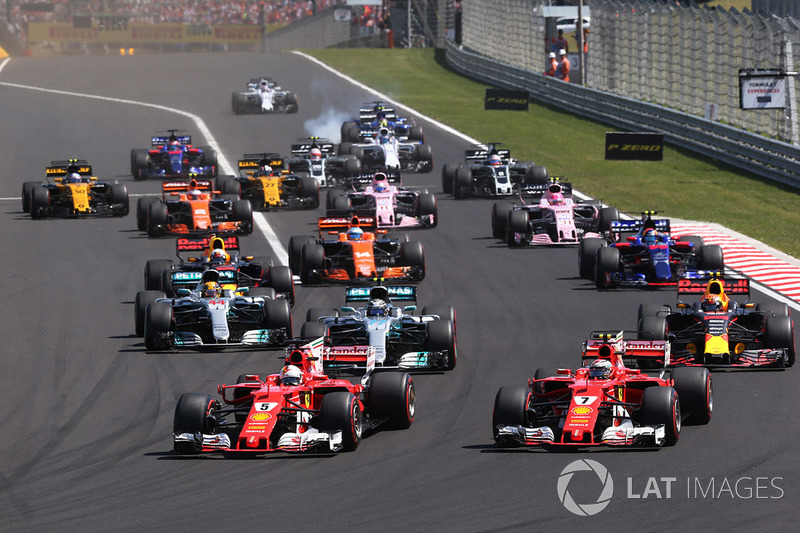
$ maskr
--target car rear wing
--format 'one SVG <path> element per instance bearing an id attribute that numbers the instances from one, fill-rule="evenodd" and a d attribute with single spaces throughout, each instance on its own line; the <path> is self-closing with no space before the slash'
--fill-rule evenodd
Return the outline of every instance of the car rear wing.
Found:
<path id="1" fill-rule="evenodd" d="M 183 145 L 192 145 L 192 139 L 190 135 L 181 135 L 179 136 L 151 136 L 151 146 L 154 147 L 165 146 L 170 142 L 176 140 Z"/>
<path id="2" fill-rule="evenodd" d="M 417 288 L 413 286 L 378 286 L 374 287 L 346 287 L 345 303 L 360 302 L 367 302 L 372 299 L 378 299 L 394 301 L 417 301 Z"/>
<path id="3" fill-rule="evenodd" d="M 320 231 L 329 230 L 345 230 L 354 227 L 373 229 L 377 227 L 377 221 L 375 217 L 320 217 L 318 220 L 318 227 Z"/>
<path id="4" fill-rule="evenodd" d="M 596 359 L 608 359 L 615 366 L 621 361 L 623 365 L 629 368 L 643 367 L 642 360 L 655 361 L 659 367 L 663 368 L 669 364 L 670 354 L 670 343 L 665 340 L 625 340 L 625 331 L 592 331 L 588 340 L 583 343 L 582 356 L 582 366 L 586 366 Z"/>
<path id="5" fill-rule="evenodd" d="M 492 150 L 484 148 L 465 149 L 465 161 L 469 163 L 484 161 L 488 159 L 490 155 L 497 155 L 500 157 L 504 164 L 509 164 L 511 157 L 510 150 L 506 149 Z"/>
<path id="6" fill-rule="evenodd" d="M 214 248 L 223 248 L 227 251 L 239 251 L 239 237 L 236 235 L 229 235 L 221 236 L 211 235 L 209 236 L 193 236 L 181 237 L 176 240 L 176 251 L 179 256 L 181 252 L 201 252 L 213 247 Z"/>
<path id="7" fill-rule="evenodd" d="M 362 173 L 357 176 L 353 176 L 349 180 L 351 186 L 358 190 L 362 190 L 366 186 L 371 185 L 375 172 L 370 173 Z M 391 185 L 399 186 L 402 185 L 402 178 L 400 172 L 395 170 L 382 170 L 381 172 L 387 176 L 387 182 Z"/>
<path id="8" fill-rule="evenodd" d="M 192 270 L 185 271 L 177 270 L 171 272 L 170 277 L 173 289 L 184 288 L 193 288 L 204 279 L 204 271 Z M 218 269 L 219 276 L 217 282 L 222 285 L 231 284 L 238 284 L 237 273 L 235 269 Z"/>
<path id="9" fill-rule="evenodd" d="M 551 181 L 547 183 L 526 183 L 524 180 L 520 185 L 520 190 L 521 194 L 530 195 L 541 195 L 548 191 L 549 187 L 555 183 L 561 186 L 563 197 L 572 197 L 573 193 L 573 188 L 571 182 L 562 181 L 551 179 Z"/>
<path id="10" fill-rule="evenodd" d="M 713 279 L 719 282 L 727 295 L 745 295 L 749 298 L 750 291 L 749 282 L 749 278 L 740 277 L 732 278 L 726 278 L 719 276 L 719 273 L 713 272 L 717 275 L 709 275 L 713 271 L 698 271 L 699 277 L 684 278 L 678 279 L 678 297 L 685 295 L 705 294 L 709 281 Z"/>
<path id="11" fill-rule="evenodd" d="M 195 189 L 197 190 L 211 192 L 213 191 L 213 183 L 209 180 L 198 180 L 194 179 L 192 180 L 168 181 L 162 183 L 162 194 L 165 195 L 183 192 Z"/>
<path id="12" fill-rule="evenodd" d="M 264 164 L 268 164 L 273 169 L 285 169 L 285 163 L 284 158 L 277 153 L 252 153 L 250 154 L 244 154 L 242 159 L 238 161 L 238 168 L 241 170 L 256 170 Z"/>
<path id="13" fill-rule="evenodd" d="M 46 176 L 49 178 L 57 178 L 67 176 L 68 174 L 77 173 L 83 176 L 92 176 L 92 168 L 86 160 L 82 159 L 70 159 L 68 160 L 57 160 L 51 161 L 50 165 L 46 168 Z"/>
<path id="14" fill-rule="evenodd" d="M 298 139 L 297 143 L 291 145 L 291 153 L 295 156 L 305 156 L 311 149 L 316 148 L 326 155 L 335 155 L 335 144 L 328 139 L 324 138 L 311 137 Z"/>
<path id="15" fill-rule="evenodd" d="M 640 220 L 617 220 L 611 222 L 610 229 L 612 233 L 638 233 L 644 226 L 646 221 Z M 660 233 L 670 233 L 670 219 L 652 219 L 648 221 L 648 225 L 653 227 Z"/>

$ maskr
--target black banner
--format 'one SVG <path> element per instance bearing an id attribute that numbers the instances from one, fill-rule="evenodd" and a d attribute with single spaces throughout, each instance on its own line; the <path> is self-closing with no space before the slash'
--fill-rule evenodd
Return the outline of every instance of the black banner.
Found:
<path id="1" fill-rule="evenodd" d="M 605 160 L 646 160 L 661 161 L 663 158 L 663 134 L 651 133 L 613 132 L 607 132 L 605 140 Z"/>
<path id="2" fill-rule="evenodd" d="M 529 95 L 528 91 L 520 90 L 486 89 L 485 98 L 485 110 L 515 110 L 528 111 Z"/>

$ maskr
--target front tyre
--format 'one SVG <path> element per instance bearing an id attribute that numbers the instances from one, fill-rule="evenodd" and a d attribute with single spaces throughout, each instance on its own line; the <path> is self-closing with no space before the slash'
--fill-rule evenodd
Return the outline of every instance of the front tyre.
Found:
<path id="1" fill-rule="evenodd" d="M 526 426 L 526 410 L 532 393 L 528 387 L 520 386 L 514 387 L 501 387 L 496 394 L 493 411 L 492 422 L 492 433 L 498 445 L 506 445 L 506 443 L 498 439 L 498 426 Z"/>
<path id="2" fill-rule="evenodd" d="M 332 432 L 341 431 L 343 450 L 348 452 L 356 449 L 360 443 L 363 430 L 363 416 L 360 404 L 352 393 L 343 391 L 329 392 L 323 396 L 320 409 L 319 428 L 321 432 Z"/>

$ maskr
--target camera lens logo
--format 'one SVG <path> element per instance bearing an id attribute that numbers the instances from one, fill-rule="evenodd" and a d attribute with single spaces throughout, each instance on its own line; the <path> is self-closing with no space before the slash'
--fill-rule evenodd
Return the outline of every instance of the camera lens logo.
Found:
<path id="1" fill-rule="evenodd" d="M 611 476 L 603 465 L 595 461 L 587 459 L 582 459 L 574 461 L 566 466 L 560 475 L 557 484 L 557 490 L 559 499 L 566 509 L 574 514 L 581 516 L 591 516 L 599 513 L 605 509 L 609 503 L 613 495 L 613 481 Z M 591 471 L 595 473 L 602 484 L 602 490 L 595 503 L 590 503 L 580 504 L 575 502 L 568 490 L 568 486 L 575 473 L 581 471 Z"/>

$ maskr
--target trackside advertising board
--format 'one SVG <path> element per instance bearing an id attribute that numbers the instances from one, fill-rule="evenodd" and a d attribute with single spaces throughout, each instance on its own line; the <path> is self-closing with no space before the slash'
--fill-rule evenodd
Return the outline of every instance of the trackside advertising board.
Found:
<path id="1" fill-rule="evenodd" d="M 515 110 L 528 111 L 529 96 L 528 92 L 523 90 L 486 89 L 485 96 L 485 110 Z"/>
<path id="2" fill-rule="evenodd" d="M 605 142 L 605 160 L 648 160 L 659 161 L 663 159 L 663 134 L 644 132 L 607 132 Z"/>
<path id="3" fill-rule="evenodd" d="M 786 107 L 786 74 L 778 69 L 741 69 L 739 73 L 740 89 L 740 109 L 781 109 Z"/>

